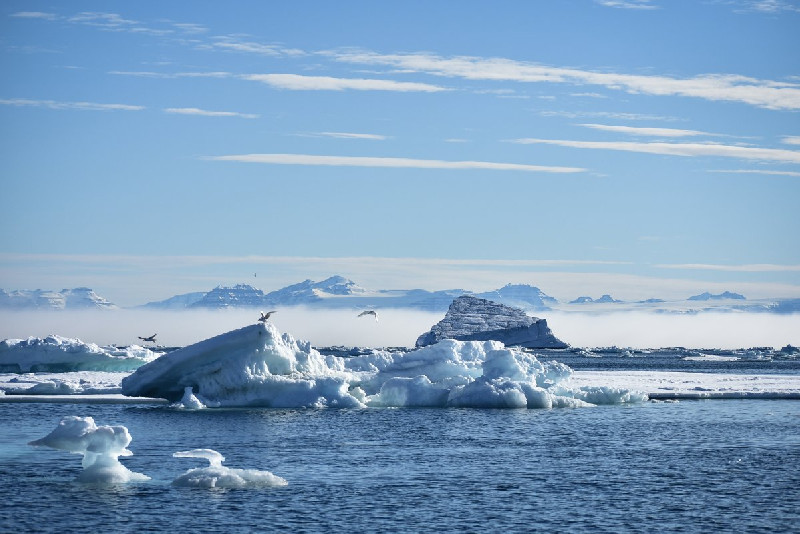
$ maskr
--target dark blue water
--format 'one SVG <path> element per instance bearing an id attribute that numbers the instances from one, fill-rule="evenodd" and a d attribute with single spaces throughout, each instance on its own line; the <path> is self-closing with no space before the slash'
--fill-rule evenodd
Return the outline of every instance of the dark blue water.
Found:
<path id="1" fill-rule="evenodd" d="M 425 532 L 800 532 L 800 401 L 725 400 L 546 410 L 396 409 L 334 410 L 208 410 L 183 413 L 166 408 L 112 405 L 0 404 L 0 532 Z M 80 470 L 80 456 L 25 444 L 50 432 L 64 415 L 93 416 L 98 424 L 122 424 L 131 431 L 134 456 L 121 460 L 129 469 L 152 476 L 151 482 L 112 486 L 85 485 L 74 481 Z M 177 475 L 204 462 L 172 457 L 173 452 L 197 447 L 212 448 L 226 455 L 226 467 L 265 469 L 288 480 L 288 487 L 232 490 L 177 488 L 169 484 Z"/>

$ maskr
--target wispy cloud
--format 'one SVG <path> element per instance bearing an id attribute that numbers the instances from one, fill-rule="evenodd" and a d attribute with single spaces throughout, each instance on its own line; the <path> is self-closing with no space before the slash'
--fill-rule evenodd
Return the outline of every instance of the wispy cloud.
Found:
<path id="1" fill-rule="evenodd" d="M 245 154 L 208 157 L 207 159 L 217 161 L 230 161 L 250 163 L 293 165 L 392 168 L 444 169 L 449 170 L 467 170 L 474 169 L 535 172 L 558 173 L 573 173 L 584 172 L 586 169 L 572 167 L 544 166 L 510 163 L 506 163 L 475 161 L 449 161 L 405 158 L 379 157 L 328 156 L 320 155 L 292 154 Z"/>
<path id="2" fill-rule="evenodd" d="M 338 61 L 357 64 L 386 66 L 405 72 L 419 72 L 437 76 L 478 80 L 509 81 L 532 83 L 566 83 L 581 86 L 600 86 L 630 93 L 663 96 L 678 96 L 700 98 L 707 100 L 737 102 L 774 110 L 791 110 L 800 109 L 800 86 L 780 81 L 764 80 L 733 74 L 704 74 L 689 78 L 678 78 L 656 75 L 636 75 L 594 71 L 544 65 L 501 58 L 464 57 L 444 57 L 426 53 L 412 54 L 381 54 L 369 51 L 340 51 L 336 52 L 324 52 Z"/>
<path id="3" fill-rule="evenodd" d="M 35 11 L 25 11 L 21 12 L 17 12 L 10 15 L 10 16 L 20 18 L 38 19 L 47 20 L 55 20 L 59 17 L 52 13 L 43 12 Z"/>
<path id="4" fill-rule="evenodd" d="M 800 136 L 787 136 L 782 139 L 782 143 L 792 145 L 800 145 Z"/>
<path id="5" fill-rule="evenodd" d="M 169 73 L 150 71 L 118 71 L 109 71 L 108 74 L 124 76 L 140 77 L 145 78 L 167 79 L 184 78 L 226 78 L 233 77 L 231 73 L 223 71 L 195 72 L 187 72 Z"/>
<path id="6" fill-rule="evenodd" d="M 260 115 L 227 111 L 211 111 L 190 107 L 188 108 L 165 108 L 165 113 L 214 117 L 237 117 L 241 118 L 254 119 L 259 117 Z"/>
<path id="7" fill-rule="evenodd" d="M 621 112 L 595 111 L 572 111 L 544 110 L 537 113 L 541 116 L 546 117 L 562 117 L 572 119 L 582 119 L 593 118 L 638 121 L 675 121 L 679 120 L 673 117 L 645 114 Z"/>
<path id="8" fill-rule="evenodd" d="M 775 161 L 787 163 L 800 163 L 800 151 L 752 147 L 748 146 L 728 145 L 709 143 L 674 143 L 654 142 L 650 143 L 628 142 L 608 142 L 557 140 L 528 138 L 523 138 L 509 141 L 520 144 L 544 144 L 584 149 L 612 150 L 688 157 L 707 156 L 736 158 L 750 160 Z"/>
<path id="9" fill-rule="evenodd" d="M 667 269 L 698 270 L 732 272 L 800 272 L 800 265 L 764 264 L 723 265 L 721 264 L 660 264 L 655 267 Z"/>
<path id="10" fill-rule="evenodd" d="M 323 76 L 308 76 L 293 74 L 254 74 L 242 76 L 245 80 L 258 81 L 279 89 L 294 90 L 318 90 L 337 91 L 350 90 L 373 91 L 418 92 L 436 92 L 449 90 L 443 87 L 424 83 L 403 82 L 381 79 L 365 79 L 339 78 Z"/>
<path id="11" fill-rule="evenodd" d="M 252 53 L 260 55 L 273 57 L 286 56 L 302 56 L 307 53 L 298 49 L 288 48 L 278 44 L 268 44 L 251 41 L 244 41 L 237 37 L 229 36 L 219 36 L 209 45 L 204 45 L 200 48 L 206 48 L 217 49 L 234 52 Z"/>
<path id="12" fill-rule="evenodd" d="M 579 124 L 579 126 L 599 130 L 638 136 L 667 137 L 681 137 L 704 136 L 720 136 L 723 134 L 714 134 L 706 132 L 693 130 L 665 128 L 647 127 L 636 127 L 612 125 L 592 124 Z"/>
<path id="13" fill-rule="evenodd" d="M 658 6 L 653 5 L 650 0 L 596 0 L 596 3 L 607 7 L 642 10 L 649 10 L 658 9 Z"/>
<path id="14" fill-rule="evenodd" d="M 58 110 L 74 110 L 97 111 L 137 111 L 145 109 L 145 106 L 111 103 L 77 102 L 63 102 L 51 100 L 15 99 L 0 99 L 0 104 L 18 107 L 37 107 Z"/>
<path id="15" fill-rule="evenodd" d="M 390 137 L 383 135 L 375 134 L 359 133 L 337 132 L 312 132 L 308 133 L 293 134 L 295 135 L 305 137 L 326 137 L 340 139 L 371 140 L 386 140 Z"/>
<path id="16" fill-rule="evenodd" d="M 740 11 L 752 11 L 773 14 L 784 12 L 800 12 L 800 6 L 794 3 L 784 0 L 740 0 L 739 4 L 741 5 Z"/>
<path id="17" fill-rule="evenodd" d="M 785 171 L 761 169 L 739 169 L 735 170 L 709 170 L 706 172 L 728 174 L 753 174 L 764 175 L 785 176 L 800 177 L 800 172 L 790 171 Z"/>

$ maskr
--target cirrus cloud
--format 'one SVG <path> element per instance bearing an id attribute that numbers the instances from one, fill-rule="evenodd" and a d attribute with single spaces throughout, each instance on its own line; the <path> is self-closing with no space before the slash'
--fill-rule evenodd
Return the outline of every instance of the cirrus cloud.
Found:
<path id="1" fill-rule="evenodd" d="M 308 76 L 293 74 L 253 74 L 242 76 L 243 79 L 264 83 L 278 89 L 295 90 L 320 90 L 337 91 L 350 90 L 373 91 L 416 92 L 434 92 L 447 91 L 448 89 L 444 87 L 424 83 L 408 82 L 403 82 L 381 79 L 365 79 L 339 78 L 324 76 Z"/>
<path id="2" fill-rule="evenodd" d="M 346 50 L 322 52 L 341 62 L 365 65 L 389 67 L 405 73 L 415 72 L 451 78 L 461 78 L 470 80 L 509 81 L 531 83 L 566 83 L 578 86 L 600 86 L 633 94 L 692 97 L 708 100 L 737 102 L 774 110 L 800 110 L 800 86 L 792 83 L 760 79 L 734 74 L 703 74 L 687 78 L 678 78 L 660 75 L 636 75 L 557 67 L 503 58 L 488 58 L 468 56 L 445 57 L 427 53 L 405 54 L 381 54 L 369 51 Z"/>
<path id="3" fill-rule="evenodd" d="M 543 144 L 575 148 L 623 151 L 688 157 L 707 156 L 736 158 L 750 160 L 773 161 L 788 163 L 800 163 L 800 151 L 708 143 L 676 143 L 654 142 L 647 143 L 635 142 L 615 142 L 557 140 L 530 138 L 513 139 L 509 142 L 520 144 Z"/>
<path id="4" fill-rule="evenodd" d="M 468 170 L 473 169 L 560 173 L 583 173 L 586 169 L 572 167 L 544 166 L 510 163 L 506 163 L 475 161 L 449 161 L 405 158 L 387 157 L 362 157 L 295 154 L 244 154 L 238 155 L 212 156 L 205 159 L 216 161 L 230 161 L 250 163 L 293 165 L 392 168 L 444 169 L 451 170 Z"/>
<path id="5" fill-rule="evenodd" d="M 259 117 L 260 115 L 227 111 L 210 111 L 192 107 L 186 108 L 167 108 L 164 110 L 166 113 L 177 114 L 202 116 L 213 117 L 237 117 L 241 118 L 254 119 Z"/>

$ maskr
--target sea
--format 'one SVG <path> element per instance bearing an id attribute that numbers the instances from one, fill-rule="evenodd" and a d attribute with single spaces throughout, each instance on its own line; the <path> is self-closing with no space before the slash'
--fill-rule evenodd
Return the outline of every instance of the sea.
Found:
<path id="1" fill-rule="evenodd" d="M 374 408 L 362 409 L 226 409 L 182 410 L 162 405 L 42 403 L 0 403 L 0 532 L 18 533 L 127 532 L 306 532 L 310 533 L 357 532 L 800 532 L 800 401 L 774 399 L 677 400 L 571 409 L 527 410 Z M 81 471 L 81 455 L 27 445 L 52 431 L 63 416 L 92 416 L 98 425 L 123 425 L 130 431 L 132 456 L 120 458 L 130 470 L 150 476 L 150 481 L 124 484 L 86 484 L 75 480 Z M 774 373 L 800 374 L 797 359 L 740 358 L 708 353 L 694 360 L 664 354 L 596 351 L 590 354 L 560 353 L 573 367 L 587 369 L 645 369 Z M 288 486 L 232 489 L 177 487 L 171 483 L 182 473 L 208 463 L 197 458 L 174 458 L 172 453 L 195 448 L 211 448 L 225 456 L 225 467 L 268 471 L 287 480 Z"/>

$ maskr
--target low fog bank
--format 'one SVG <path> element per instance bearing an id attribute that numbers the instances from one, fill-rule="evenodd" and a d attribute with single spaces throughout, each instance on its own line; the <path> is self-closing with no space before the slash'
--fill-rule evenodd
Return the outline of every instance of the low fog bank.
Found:
<path id="1" fill-rule="evenodd" d="M 598 314 L 555 312 L 543 312 L 535 315 L 545 318 L 556 337 L 575 347 L 597 347 L 612 346 L 642 348 L 681 346 L 693 348 L 746 348 L 758 346 L 782 347 L 788 344 L 800 346 L 800 314 L 784 315 L 746 313 L 705 313 L 694 315 L 678 315 L 631 312 Z M 136 338 L 157 334 L 157 344 L 164 346 L 185 346 L 257 322 L 259 311 L 238 309 L 215 311 L 164 311 L 130 310 L 69 312 L 51 311 L 0 312 L 0 339 L 38 337 L 55 334 L 101 345 L 151 345 Z M 314 346 L 412 347 L 419 335 L 429 330 L 445 314 L 408 310 L 380 310 L 377 323 L 371 316 L 357 317 L 359 310 L 317 310 L 296 307 L 279 309 L 270 319 L 280 331 L 289 333 L 297 339 L 310 341 Z"/>
<path id="2" fill-rule="evenodd" d="M 636 348 L 652 348 L 680 346 L 690 348 L 718 348 L 727 349 L 761 347 L 782 347 L 788 344 L 800 347 L 800 314 L 782 315 L 763 313 L 704 313 L 688 315 L 632 312 L 597 314 L 556 312 L 542 315 L 556 336 L 575 347 L 605 347 L 612 346 Z"/>
<path id="3" fill-rule="evenodd" d="M 153 346 L 138 339 L 157 333 L 157 344 L 164 346 L 185 346 L 257 322 L 259 310 L 236 309 L 215 311 L 202 310 L 170 311 L 127 310 L 83 311 L 70 312 L 46 311 L 0 312 L 0 339 L 12 338 L 43 337 L 55 334 L 101 345 L 136 345 Z M 418 336 L 444 317 L 444 313 L 435 313 L 405 310 L 380 310 L 378 322 L 372 316 L 358 317 L 358 310 L 312 310 L 301 307 L 281 308 L 269 319 L 280 331 L 289 333 L 297 339 L 309 341 L 316 347 L 340 345 L 378 347 L 398 346 L 413 347 Z"/>

